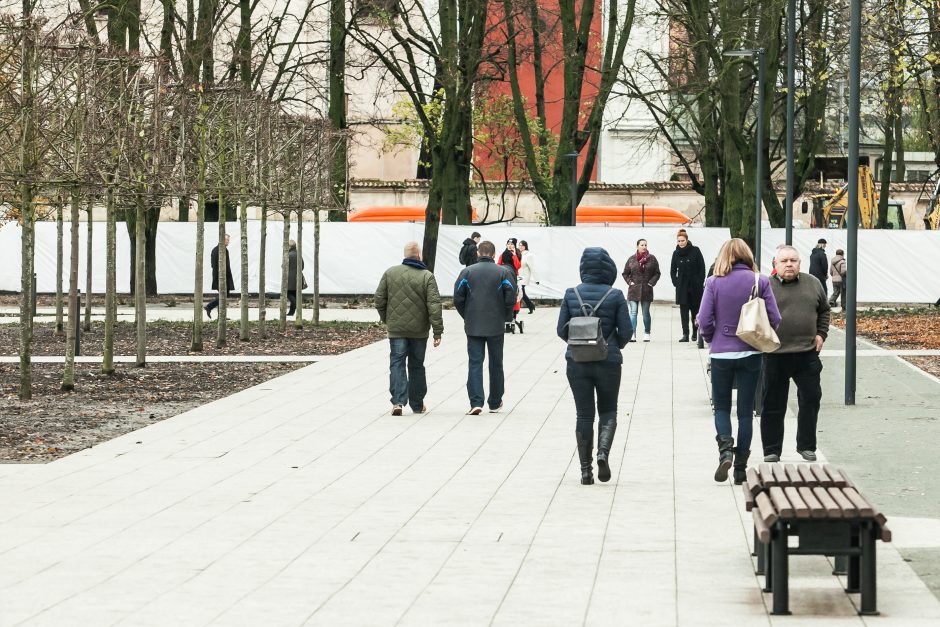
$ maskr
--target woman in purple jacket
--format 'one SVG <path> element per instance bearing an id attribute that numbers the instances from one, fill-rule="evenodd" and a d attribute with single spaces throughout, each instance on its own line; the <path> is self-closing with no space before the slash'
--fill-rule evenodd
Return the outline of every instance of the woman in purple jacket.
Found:
<path id="1" fill-rule="evenodd" d="M 718 255 L 714 267 L 714 275 L 707 280 L 698 317 L 699 329 L 702 337 L 709 343 L 714 417 L 719 454 L 719 464 L 714 476 L 715 481 L 724 482 L 733 463 L 735 484 L 744 482 L 753 428 L 753 412 L 755 393 L 761 368 L 761 353 L 738 338 L 736 334 L 741 308 L 749 300 L 758 276 L 758 295 L 764 299 L 770 324 L 775 328 L 780 324 L 780 314 L 767 276 L 760 275 L 751 251 L 744 240 L 736 238 L 725 242 Z M 735 449 L 731 421 L 731 406 L 732 388 L 736 379 L 737 387 L 738 441 Z"/>

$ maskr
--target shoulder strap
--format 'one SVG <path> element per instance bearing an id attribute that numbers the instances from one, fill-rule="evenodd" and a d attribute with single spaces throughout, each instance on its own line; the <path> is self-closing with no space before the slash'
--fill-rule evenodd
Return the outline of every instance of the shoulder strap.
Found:
<path id="1" fill-rule="evenodd" d="M 759 291 L 759 285 L 760 273 L 754 272 L 755 280 L 754 285 L 751 292 L 750 299 L 752 300 L 758 297 Z"/>
<path id="2" fill-rule="evenodd" d="M 608 295 L 612 292 L 613 288 L 612 286 L 608 288 L 608 289 L 598 302 L 594 305 L 594 310 L 596 311 L 604 301 Z"/>

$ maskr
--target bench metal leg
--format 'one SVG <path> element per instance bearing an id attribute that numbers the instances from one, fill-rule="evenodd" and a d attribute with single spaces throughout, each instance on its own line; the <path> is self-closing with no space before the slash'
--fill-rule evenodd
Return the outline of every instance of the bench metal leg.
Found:
<path id="1" fill-rule="evenodd" d="M 752 554 L 757 557 L 757 567 L 755 573 L 757 575 L 764 575 L 766 567 L 765 564 L 765 546 L 759 540 L 756 529 L 754 532 L 754 542 L 753 546 L 754 548 Z"/>
<path id="2" fill-rule="evenodd" d="M 788 607 L 788 539 L 786 523 L 778 521 L 775 526 L 775 532 L 771 542 L 772 548 L 769 572 L 772 572 L 773 606 L 772 615 L 785 615 L 790 614 Z"/>
<path id="3" fill-rule="evenodd" d="M 860 557 L 857 555 L 848 556 L 847 582 L 846 593 L 856 593 L 860 591 Z M 851 546 L 855 548 L 860 546 L 859 529 L 853 528 L 851 540 Z"/>
<path id="4" fill-rule="evenodd" d="M 844 555 L 834 555 L 834 567 L 832 573 L 834 575 L 846 575 L 848 568 L 848 557 Z"/>
<path id="5" fill-rule="evenodd" d="M 875 615 L 880 614 L 877 610 L 876 577 L 876 532 L 874 523 L 868 522 L 862 532 L 861 579 L 861 615 Z"/>

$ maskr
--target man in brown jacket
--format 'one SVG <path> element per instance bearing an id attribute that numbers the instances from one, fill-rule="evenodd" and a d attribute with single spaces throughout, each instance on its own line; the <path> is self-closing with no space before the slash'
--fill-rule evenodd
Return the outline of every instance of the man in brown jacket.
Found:
<path id="1" fill-rule="evenodd" d="M 838 249 L 830 264 L 830 276 L 833 286 L 833 292 L 829 300 L 830 307 L 834 307 L 839 298 L 841 310 L 845 309 L 846 294 L 845 289 L 845 280 L 847 272 L 847 266 L 843 249 Z"/>

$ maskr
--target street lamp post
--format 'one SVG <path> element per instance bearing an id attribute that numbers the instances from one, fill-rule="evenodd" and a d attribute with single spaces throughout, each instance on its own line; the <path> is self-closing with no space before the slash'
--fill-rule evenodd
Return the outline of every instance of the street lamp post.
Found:
<path id="1" fill-rule="evenodd" d="M 571 226 L 576 226 L 577 191 L 577 159 L 579 155 L 578 151 L 564 154 L 563 156 L 572 160 L 572 176 L 571 199 Z"/>
<path id="2" fill-rule="evenodd" d="M 787 15 L 787 86 L 786 109 L 786 161 L 785 226 L 785 241 L 786 245 L 792 245 L 793 226 L 794 182 L 795 175 L 794 150 L 795 84 L 795 62 L 796 0 L 788 0 Z"/>
<path id="3" fill-rule="evenodd" d="M 845 372 L 845 405 L 855 405 L 856 381 L 856 339 L 857 273 L 858 248 L 857 243 L 859 216 L 858 200 L 859 188 L 858 166 L 859 160 L 860 95 L 860 58 L 861 0 L 850 0 L 850 57 L 849 80 L 850 84 L 849 107 L 849 124 L 847 211 L 847 260 L 845 328 L 846 341 L 845 354 L 846 361 Z M 862 613 L 867 609 L 863 606 Z"/>
<path id="4" fill-rule="evenodd" d="M 755 173 L 755 213 L 754 218 L 755 224 L 754 255 L 756 264 L 760 267 L 761 251 L 761 224 L 764 158 L 763 157 L 764 131 L 764 96 L 765 74 L 765 51 L 762 47 L 755 49 L 744 49 L 725 51 L 723 56 L 732 57 L 746 57 L 751 58 L 756 57 L 757 61 L 758 78 L 756 87 L 757 97 L 757 142 L 756 151 L 757 155 Z"/>

